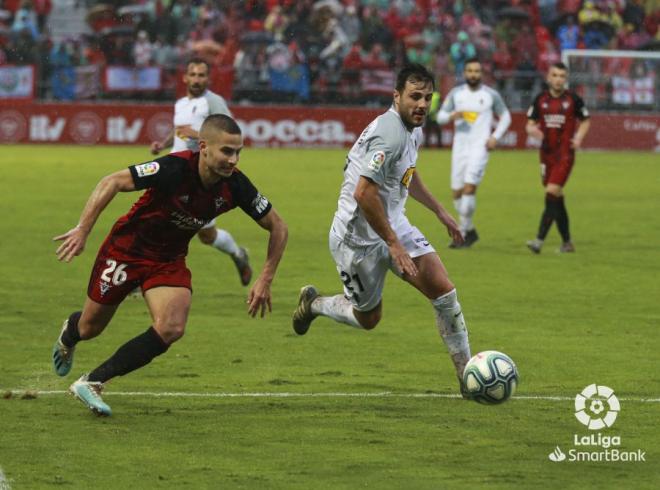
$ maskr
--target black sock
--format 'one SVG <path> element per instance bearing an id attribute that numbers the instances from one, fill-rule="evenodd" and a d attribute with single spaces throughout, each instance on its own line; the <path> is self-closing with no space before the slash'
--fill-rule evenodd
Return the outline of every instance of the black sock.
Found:
<path id="1" fill-rule="evenodd" d="M 61 336 L 61 340 L 63 344 L 67 347 L 71 348 L 75 346 L 81 339 L 78 328 L 78 323 L 81 316 L 81 311 L 78 311 L 71 314 L 68 319 L 68 323 L 67 327 L 64 331 Z"/>
<path id="2" fill-rule="evenodd" d="M 165 343 L 152 326 L 148 330 L 127 342 L 123 345 L 107 360 L 95 369 L 89 375 L 88 380 L 103 383 L 117 376 L 122 376 L 142 367 L 146 365 L 156 357 L 162 354 L 168 350 L 169 345 Z"/>
<path id="3" fill-rule="evenodd" d="M 545 199 L 545 208 L 543 213 L 541 219 L 537 236 L 538 240 L 544 240 L 550 228 L 557 217 L 558 213 L 558 204 L 557 197 L 546 192 Z"/>
<path id="4" fill-rule="evenodd" d="M 563 196 L 558 197 L 558 213 L 556 218 L 557 226 L 562 238 L 563 242 L 570 242 L 569 219 L 565 205 Z"/>

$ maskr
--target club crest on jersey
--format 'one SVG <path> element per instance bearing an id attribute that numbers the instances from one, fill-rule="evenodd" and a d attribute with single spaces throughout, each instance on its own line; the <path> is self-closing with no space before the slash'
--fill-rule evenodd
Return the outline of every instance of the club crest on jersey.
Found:
<path id="1" fill-rule="evenodd" d="M 372 155 L 370 160 L 368 164 L 368 168 L 374 171 L 379 171 L 383 164 L 385 160 L 385 153 L 382 151 L 375 151 Z"/>
<path id="2" fill-rule="evenodd" d="M 564 101 L 563 103 L 562 101 L 562 106 L 564 110 L 568 109 L 569 105 L 570 104 L 566 101 Z"/>
<path id="3" fill-rule="evenodd" d="M 158 162 L 152 161 L 144 164 L 136 165 L 135 167 L 138 177 L 144 177 L 156 174 L 160 170 L 160 166 Z"/>
<path id="4" fill-rule="evenodd" d="M 215 200 L 215 204 L 216 210 L 220 209 L 225 203 L 225 201 L 223 197 L 216 197 Z"/>

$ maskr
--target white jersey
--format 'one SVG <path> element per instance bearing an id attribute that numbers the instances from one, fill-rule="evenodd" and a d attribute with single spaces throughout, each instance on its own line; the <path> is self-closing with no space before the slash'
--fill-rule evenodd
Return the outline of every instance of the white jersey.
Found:
<path id="1" fill-rule="evenodd" d="M 484 145 L 491 135 L 498 140 L 504 135 L 511 122 L 511 116 L 502 98 L 498 92 L 491 88 L 482 84 L 477 89 L 473 91 L 466 82 L 454 88 L 449 92 L 442 105 L 437 117 L 437 123 L 442 124 L 449 123 L 449 117 L 452 112 L 463 112 L 463 117 L 455 120 L 454 131 L 453 148 L 472 147 L 479 145 Z M 494 113 L 499 119 L 496 129 L 492 131 Z"/>
<path id="2" fill-rule="evenodd" d="M 405 215 L 405 205 L 408 195 L 408 187 L 415 171 L 418 152 L 422 139 L 422 128 L 414 128 L 411 132 L 406 128 L 397 111 L 391 107 L 387 112 L 379 116 L 367 126 L 351 149 L 348 155 L 336 213 L 333 220 L 332 233 L 349 244 L 361 246 L 382 242 L 380 236 L 372 229 L 360 209 L 353 195 L 360 177 L 364 176 L 375 182 L 379 187 L 379 194 L 388 220 L 393 230 L 399 235 L 409 230 L 410 225 Z"/>
<path id="3" fill-rule="evenodd" d="M 203 122 L 207 116 L 214 114 L 223 114 L 232 116 L 223 97 L 207 90 L 203 94 L 198 97 L 191 98 L 187 96 L 178 99 L 175 104 L 174 115 L 174 127 L 189 125 L 194 131 L 199 131 Z M 198 140 L 190 138 L 181 138 L 175 131 L 174 140 L 172 152 L 188 150 L 195 151 L 199 150 Z"/>

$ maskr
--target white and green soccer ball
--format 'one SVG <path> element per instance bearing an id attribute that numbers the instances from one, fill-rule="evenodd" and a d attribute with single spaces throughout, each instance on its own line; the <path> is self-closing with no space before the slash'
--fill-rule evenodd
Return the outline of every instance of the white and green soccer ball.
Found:
<path id="1" fill-rule="evenodd" d="M 519 383 L 519 374 L 516 366 L 512 359 L 502 352 L 490 350 L 478 353 L 470 359 L 465 368 L 463 375 L 464 384 L 469 396 L 477 402 L 485 404 L 498 404 L 507 400 L 514 394 Z"/>

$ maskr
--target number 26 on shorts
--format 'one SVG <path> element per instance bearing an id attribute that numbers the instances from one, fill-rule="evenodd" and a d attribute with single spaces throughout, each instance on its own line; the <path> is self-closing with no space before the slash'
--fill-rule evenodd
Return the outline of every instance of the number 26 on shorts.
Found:
<path id="1" fill-rule="evenodd" d="M 127 274 L 125 270 L 128 265 L 123 263 L 118 264 L 116 260 L 110 259 L 106 260 L 106 264 L 108 267 L 103 270 L 101 277 L 102 280 L 108 283 L 112 283 L 113 285 L 118 286 L 124 283 L 127 279 Z"/>

